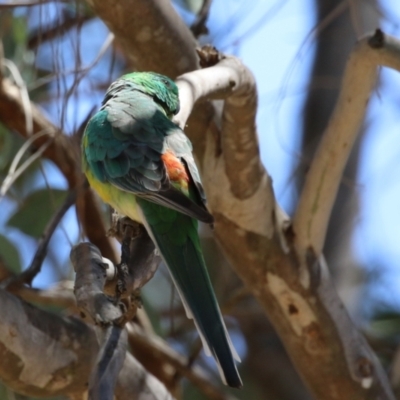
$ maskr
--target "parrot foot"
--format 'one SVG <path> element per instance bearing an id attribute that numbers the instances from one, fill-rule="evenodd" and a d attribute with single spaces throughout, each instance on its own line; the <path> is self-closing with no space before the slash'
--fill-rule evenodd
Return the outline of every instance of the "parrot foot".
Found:
<path id="1" fill-rule="evenodd" d="M 129 275 L 129 270 L 128 266 L 131 260 L 131 247 L 132 241 L 136 239 L 140 234 L 140 225 L 136 222 L 127 217 L 123 217 L 118 219 L 116 223 L 116 229 L 117 235 L 114 236 L 121 242 L 121 263 L 117 267 L 116 299 L 118 302 L 121 297 L 127 290 L 127 282 Z"/>
<path id="2" fill-rule="evenodd" d="M 132 240 L 140 235 L 140 229 L 141 225 L 137 222 L 134 221 L 128 217 L 124 217 L 117 213 L 118 212 L 113 212 L 112 217 L 111 226 L 107 233 L 107 236 L 114 237 L 121 243 L 123 242 L 124 238 L 127 234 L 127 229 Z"/>
<path id="3" fill-rule="evenodd" d="M 122 317 L 119 319 L 118 324 L 119 326 L 123 326 L 127 323 L 133 320 L 136 315 L 138 308 L 142 308 L 142 302 L 139 288 L 138 290 L 133 291 L 130 297 L 122 299 L 119 301 L 118 305 L 122 313 Z"/>
<path id="4" fill-rule="evenodd" d="M 129 273 L 127 264 L 123 262 L 121 262 L 121 263 L 117 265 L 117 273 L 116 294 L 116 298 L 117 302 L 118 302 L 122 295 L 127 291 L 126 282 Z"/>

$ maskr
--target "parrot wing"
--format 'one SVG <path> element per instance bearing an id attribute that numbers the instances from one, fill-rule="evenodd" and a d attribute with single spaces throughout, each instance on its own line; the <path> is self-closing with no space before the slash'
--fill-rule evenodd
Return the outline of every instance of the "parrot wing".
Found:
<path id="1" fill-rule="evenodd" d="M 138 91 L 130 91 L 117 99 L 109 99 L 99 112 L 95 114 L 89 122 L 87 129 L 96 131 L 96 135 L 91 136 L 91 141 L 85 150 L 87 159 L 97 179 L 103 182 L 107 181 L 124 191 L 130 192 L 149 201 L 171 208 L 204 222 L 213 223 L 213 218 L 204 205 L 205 198 L 198 173 L 191 152 L 191 144 L 182 131 L 168 119 L 151 97 Z M 185 163 L 192 179 L 195 192 L 195 200 L 190 199 L 181 189 L 171 182 L 168 171 L 162 157 L 164 153 L 170 150 Z"/>

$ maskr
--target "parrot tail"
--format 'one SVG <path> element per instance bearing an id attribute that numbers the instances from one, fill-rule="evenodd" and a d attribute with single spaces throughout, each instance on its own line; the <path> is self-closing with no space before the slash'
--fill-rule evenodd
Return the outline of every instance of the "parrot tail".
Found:
<path id="1" fill-rule="evenodd" d="M 232 387 L 239 388 L 243 386 L 234 360 L 241 361 L 231 341 L 221 314 L 210 280 L 201 250 L 197 229 L 197 221 L 188 216 L 138 198 L 138 203 L 140 207 L 144 224 L 165 262 L 168 268 L 182 300 L 188 317 L 193 319 L 201 338 L 206 354 L 215 358 L 223 382 Z M 168 222 L 153 218 L 158 207 L 170 213 L 176 213 L 175 220 L 171 225 L 172 231 L 168 228 Z"/>

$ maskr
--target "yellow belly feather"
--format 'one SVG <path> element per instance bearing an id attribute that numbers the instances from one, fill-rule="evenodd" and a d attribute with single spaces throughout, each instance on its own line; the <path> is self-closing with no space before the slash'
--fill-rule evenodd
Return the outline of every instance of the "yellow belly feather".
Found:
<path id="1" fill-rule="evenodd" d="M 135 195 L 117 188 L 109 183 L 103 183 L 96 179 L 90 169 L 86 169 L 85 173 L 91 187 L 95 190 L 102 200 L 110 205 L 120 214 L 128 217 L 137 222 L 142 223 L 142 219 L 138 210 L 136 199 Z"/>

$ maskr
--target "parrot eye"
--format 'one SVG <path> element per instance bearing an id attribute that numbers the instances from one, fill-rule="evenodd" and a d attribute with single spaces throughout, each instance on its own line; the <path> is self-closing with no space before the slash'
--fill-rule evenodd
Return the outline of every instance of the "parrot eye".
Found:
<path id="1" fill-rule="evenodd" d="M 169 89 L 170 85 L 170 82 L 168 80 L 164 79 L 163 78 L 163 82 Z"/>

